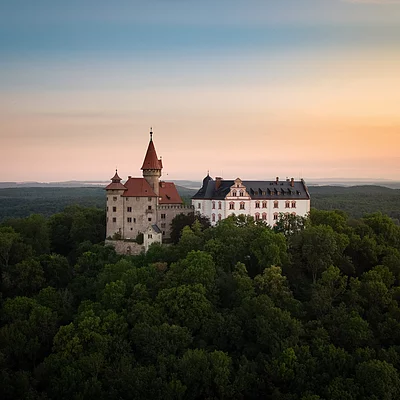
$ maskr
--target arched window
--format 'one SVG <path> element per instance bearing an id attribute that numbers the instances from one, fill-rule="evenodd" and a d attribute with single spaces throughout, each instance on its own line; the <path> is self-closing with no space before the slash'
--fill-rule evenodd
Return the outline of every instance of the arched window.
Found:
<path id="1" fill-rule="evenodd" d="M 279 206 L 279 202 L 278 201 L 274 201 L 274 208 L 278 208 Z"/>
<path id="2" fill-rule="evenodd" d="M 221 209 L 222 207 L 221 201 L 219 201 L 218 204 L 218 209 Z"/>
<path id="3" fill-rule="evenodd" d="M 260 213 L 256 213 L 255 216 L 255 220 L 258 221 L 260 220 Z"/>
<path id="4" fill-rule="evenodd" d="M 232 192 L 232 196 L 235 197 L 237 196 L 237 194 L 236 190 L 233 190 Z"/>
<path id="5" fill-rule="evenodd" d="M 292 201 L 291 203 L 291 207 L 294 208 L 296 208 L 296 201 Z"/>
<path id="6" fill-rule="evenodd" d="M 242 190 L 241 189 L 239 193 L 240 195 L 241 196 L 243 197 L 244 195 L 244 191 Z"/>
<path id="7" fill-rule="evenodd" d="M 240 209 L 243 210 L 245 209 L 245 202 L 241 202 L 240 205 Z"/>
<path id="8" fill-rule="evenodd" d="M 212 201 L 212 209 L 215 209 L 215 201 Z"/>
<path id="9" fill-rule="evenodd" d="M 212 217 L 212 222 L 215 222 L 215 215 L 213 212 Z"/>
<path id="10" fill-rule="evenodd" d="M 234 202 L 230 202 L 229 204 L 229 208 L 230 210 L 234 210 L 235 208 L 235 203 Z"/>
<path id="11" fill-rule="evenodd" d="M 267 214 L 266 213 L 262 213 L 262 220 L 266 220 L 267 218 Z"/>
<path id="12" fill-rule="evenodd" d="M 218 214 L 218 221 L 221 221 L 222 217 L 222 215 L 220 214 Z"/>
<path id="13" fill-rule="evenodd" d="M 294 212 L 291 213 L 293 214 L 291 215 L 296 216 L 296 213 Z"/>
<path id="14" fill-rule="evenodd" d="M 279 214 L 278 213 L 274 213 L 274 220 L 278 220 L 278 216 Z"/>
<path id="15" fill-rule="evenodd" d="M 262 208 L 267 208 L 267 203 L 268 202 L 264 201 L 262 203 Z"/>
<path id="16" fill-rule="evenodd" d="M 255 206 L 255 208 L 260 208 L 260 202 L 258 201 L 256 201 Z"/>
<path id="17" fill-rule="evenodd" d="M 290 208 L 290 201 L 286 201 L 285 204 L 285 208 Z"/>

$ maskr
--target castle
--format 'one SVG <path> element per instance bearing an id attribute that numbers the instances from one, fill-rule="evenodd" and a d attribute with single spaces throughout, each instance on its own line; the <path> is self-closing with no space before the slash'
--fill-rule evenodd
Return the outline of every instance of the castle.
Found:
<path id="1" fill-rule="evenodd" d="M 108 239 L 115 239 L 108 243 L 115 246 L 118 252 L 131 253 L 133 245 L 123 246 L 123 242 L 135 241 L 139 235 L 143 233 L 144 251 L 154 242 L 161 243 L 170 239 L 171 222 L 176 215 L 195 212 L 209 218 L 212 226 L 230 215 L 251 215 L 256 221 L 261 220 L 273 227 L 281 214 L 291 214 L 305 217 L 310 212 L 310 196 L 304 180 L 296 181 L 292 178 L 280 181 L 278 177 L 272 181 L 243 181 L 239 178 L 232 180 L 225 180 L 220 177 L 213 179 L 208 175 L 203 179 L 202 186 L 192 198 L 192 207 L 185 206 L 173 182 L 160 181 L 162 170 L 162 160 L 158 158 L 153 141 L 153 134 L 150 130 L 150 140 L 141 170 L 143 174 L 143 178 L 134 178 L 129 175 L 126 182 L 122 183 L 117 171 L 106 188 L 107 204 L 107 214 L 106 235 Z M 134 252 L 140 252 L 143 248 L 136 246 Z"/>
<path id="2" fill-rule="evenodd" d="M 192 203 L 196 212 L 209 218 L 212 226 L 229 215 L 238 215 L 242 214 L 251 216 L 256 220 L 262 220 L 272 227 L 276 223 L 281 213 L 301 216 L 305 217 L 310 212 L 310 196 L 306 185 L 303 179 L 296 181 L 293 178 L 280 181 L 278 177 L 273 181 L 243 181 L 239 178 L 232 180 L 223 180 L 220 176 L 213 180 L 208 174 L 203 181 L 202 186 L 199 190 L 192 198 Z"/>
<path id="3" fill-rule="evenodd" d="M 172 220 L 177 214 L 193 212 L 193 208 L 185 206 L 177 191 L 174 183 L 159 180 L 162 174 L 162 160 L 158 158 L 154 144 L 152 131 L 150 131 L 150 140 L 141 170 L 143 174 L 143 178 L 135 178 L 129 175 L 126 182 L 122 183 L 117 171 L 111 179 L 111 183 L 106 188 L 107 205 L 106 224 L 106 237 L 112 239 L 135 240 L 140 233 L 144 235 L 145 251 L 152 242 L 160 242 L 170 238 L 170 228 Z"/>

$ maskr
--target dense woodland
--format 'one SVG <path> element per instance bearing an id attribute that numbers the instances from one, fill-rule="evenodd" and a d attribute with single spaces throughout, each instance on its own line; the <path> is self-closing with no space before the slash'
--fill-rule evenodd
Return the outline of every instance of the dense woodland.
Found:
<path id="1" fill-rule="evenodd" d="M 73 188 L 67 187 L 22 187 L 20 188 L 0 188 L 0 222 L 11 217 L 24 218 L 34 213 L 43 215 L 48 217 L 56 213 L 61 212 L 69 205 L 79 205 L 87 207 L 96 207 L 104 209 L 105 205 L 105 193 L 104 188 L 98 187 Z M 354 186 L 350 187 L 330 186 L 310 186 L 309 190 L 311 195 L 313 207 L 322 210 L 342 210 L 352 217 L 359 218 L 368 213 L 381 212 L 388 215 L 399 223 L 400 219 L 400 189 L 394 189 L 378 186 Z M 184 200 L 186 204 L 191 204 L 190 198 L 195 194 L 196 190 L 185 188 L 181 186 L 177 186 L 178 191 Z"/>
<path id="2" fill-rule="evenodd" d="M 109 247 L 103 247 L 105 213 L 99 209 L 73 206 L 48 218 L 38 215 L 6 220 L 0 226 L 1 307 L 0 320 L 0 397 L 6 399 L 176 399 L 385 400 L 400 398 L 400 228 L 390 217 L 377 213 L 355 219 L 342 212 L 313 209 L 309 218 L 283 217 L 274 229 L 250 218 L 229 218 L 210 229 L 206 221 L 180 217 L 173 221 L 174 244 L 167 246 L 153 245 L 147 253 L 136 256 L 119 256 Z"/>

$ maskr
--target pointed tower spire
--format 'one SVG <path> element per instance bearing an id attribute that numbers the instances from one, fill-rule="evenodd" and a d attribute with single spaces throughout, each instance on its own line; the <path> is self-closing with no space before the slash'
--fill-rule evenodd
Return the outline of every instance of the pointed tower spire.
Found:
<path id="1" fill-rule="evenodd" d="M 144 170 L 150 169 L 151 170 L 161 170 L 162 168 L 162 164 L 161 160 L 158 159 L 157 155 L 153 141 L 153 134 L 152 129 L 151 127 L 150 134 L 150 141 L 148 147 L 143 164 L 141 169 Z"/>
<path id="2" fill-rule="evenodd" d="M 147 181 L 158 196 L 159 192 L 159 178 L 161 177 L 162 163 L 161 159 L 158 159 L 153 140 L 153 133 L 151 127 L 150 132 L 150 140 L 145 157 L 144 161 L 142 166 L 143 176 Z"/>

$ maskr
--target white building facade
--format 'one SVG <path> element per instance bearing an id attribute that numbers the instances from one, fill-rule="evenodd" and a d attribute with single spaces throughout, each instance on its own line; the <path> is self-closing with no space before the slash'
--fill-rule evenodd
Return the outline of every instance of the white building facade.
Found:
<path id="1" fill-rule="evenodd" d="M 247 215 L 251 216 L 256 220 L 261 220 L 265 222 L 270 226 L 274 226 L 280 214 L 291 214 L 306 217 L 310 210 L 310 196 L 304 180 L 296 181 L 292 178 L 281 181 L 277 178 L 273 181 L 243 181 L 239 178 L 232 180 L 224 180 L 218 177 L 214 180 L 208 175 L 204 178 L 202 187 L 199 190 L 192 198 L 192 204 L 196 213 L 198 213 L 209 218 L 212 226 L 216 225 L 219 221 L 226 218 L 231 215 Z"/>

